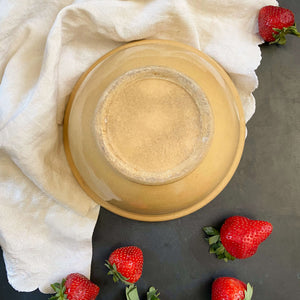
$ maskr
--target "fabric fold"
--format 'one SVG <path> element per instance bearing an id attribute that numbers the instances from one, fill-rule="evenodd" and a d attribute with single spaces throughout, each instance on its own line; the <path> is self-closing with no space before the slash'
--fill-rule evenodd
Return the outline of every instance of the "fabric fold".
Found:
<path id="1" fill-rule="evenodd" d="M 38 288 L 43 292 L 50 292 L 50 283 L 59 281 L 70 272 L 79 272 L 89 277 L 92 254 L 92 236 L 100 208 L 81 189 L 72 175 L 64 153 L 62 130 L 65 107 L 73 87 L 84 71 L 101 56 L 114 48 L 130 41 L 142 39 L 163 39 L 174 40 L 191 45 L 214 58 L 227 72 L 234 82 L 241 97 L 247 122 L 255 112 L 255 100 L 252 94 L 258 83 L 255 71 L 261 60 L 259 45 L 262 41 L 257 32 L 257 13 L 263 5 L 278 5 L 275 0 L 233 0 L 229 1 L 213 0 L 149 0 L 145 1 L 103 0 L 99 1 L 43 0 L 12 1 L 2 3 L 0 14 L 0 222 L 0 244 L 3 250 L 9 283 L 18 291 L 31 291 Z"/>

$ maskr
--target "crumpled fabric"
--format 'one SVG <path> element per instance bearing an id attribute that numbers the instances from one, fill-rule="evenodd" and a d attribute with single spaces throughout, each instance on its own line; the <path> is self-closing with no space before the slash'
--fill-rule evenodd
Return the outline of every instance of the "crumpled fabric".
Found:
<path id="1" fill-rule="evenodd" d="M 128 42 L 141 39 L 167 39 L 182 42 L 201 50 L 215 59 L 228 73 L 239 91 L 247 122 L 255 112 L 255 100 L 252 93 L 259 84 L 255 73 L 261 59 L 259 44 L 263 42 L 258 34 L 257 17 L 259 9 L 266 5 L 277 5 L 277 1 L 269 0 L 143 0 L 136 1 L 114 0 L 85 1 L 55 0 L 18 0 L 0 1 L 0 216 L 0 244 L 2 248 L 9 282 L 17 291 L 32 291 L 38 288 L 45 293 L 50 292 L 50 283 L 59 281 L 69 273 L 79 272 L 89 277 L 92 257 L 92 236 L 99 212 L 99 207 L 81 189 L 74 178 L 67 163 L 63 147 L 62 128 L 64 113 L 69 94 L 82 73 L 95 61 L 109 50 Z"/>

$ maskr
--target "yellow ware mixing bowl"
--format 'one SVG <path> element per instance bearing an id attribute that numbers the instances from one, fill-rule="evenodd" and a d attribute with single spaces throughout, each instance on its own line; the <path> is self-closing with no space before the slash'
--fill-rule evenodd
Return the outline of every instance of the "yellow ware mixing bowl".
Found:
<path id="1" fill-rule="evenodd" d="M 90 197 L 107 209 L 121 216 L 144 221 L 161 221 L 173 219 L 192 213 L 206 204 L 219 194 L 233 176 L 242 155 L 245 137 L 245 125 L 241 103 L 236 88 L 224 70 L 212 59 L 203 53 L 189 46 L 174 41 L 156 40 L 144 40 L 130 43 L 115 49 L 100 58 L 84 73 L 74 88 L 65 113 L 64 134 L 64 142 L 67 159 L 75 177 L 81 186 Z"/>

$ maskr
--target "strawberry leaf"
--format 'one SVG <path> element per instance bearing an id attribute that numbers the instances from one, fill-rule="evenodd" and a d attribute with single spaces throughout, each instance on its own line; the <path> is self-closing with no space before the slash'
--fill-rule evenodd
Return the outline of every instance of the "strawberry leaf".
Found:
<path id="1" fill-rule="evenodd" d="M 213 227 L 209 226 L 204 227 L 202 228 L 206 235 L 211 236 L 218 235 L 219 233 L 219 231 Z"/>
<path id="2" fill-rule="evenodd" d="M 233 260 L 235 259 L 225 248 L 221 242 L 220 238 L 220 234 L 218 230 L 210 226 L 206 226 L 208 227 L 203 227 L 203 230 L 207 236 L 205 239 L 208 241 L 209 245 L 209 253 L 214 254 L 215 254 L 218 259 L 222 259 L 226 262 L 228 262 L 228 260 Z"/>
<path id="3" fill-rule="evenodd" d="M 155 287 L 150 287 L 148 292 L 147 293 L 147 300 L 161 300 L 158 297 L 160 294 L 157 289 L 153 288 Z"/>
<path id="4" fill-rule="evenodd" d="M 210 237 L 209 236 L 208 241 L 209 245 L 212 245 L 218 242 L 220 238 L 220 236 L 219 235 L 215 235 Z"/>
<path id="5" fill-rule="evenodd" d="M 55 293 L 55 295 L 48 299 L 51 300 L 66 300 L 68 299 L 66 294 L 65 293 L 66 288 L 65 285 L 66 280 L 64 278 L 61 283 L 57 283 L 51 284 L 51 286 L 53 289 Z"/>
<path id="6" fill-rule="evenodd" d="M 216 243 L 217 247 L 215 251 L 215 253 L 217 256 L 224 255 L 225 251 L 225 249 L 223 245 L 219 245 L 217 244 Z"/>
<path id="7" fill-rule="evenodd" d="M 113 276 L 113 280 L 115 283 L 119 281 L 120 281 L 127 285 L 131 285 L 132 284 L 127 281 L 129 279 L 125 277 L 120 273 L 118 272 L 115 264 L 111 265 L 109 261 L 107 259 L 105 265 L 109 270 L 109 273 L 108 271 L 107 275 L 111 275 Z"/>
<path id="8" fill-rule="evenodd" d="M 297 29 L 295 23 L 293 26 L 287 27 L 283 27 L 282 29 L 274 28 L 273 29 L 273 34 L 272 34 L 275 40 L 269 43 L 270 44 L 277 44 L 275 43 L 282 45 L 286 43 L 286 34 L 291 34 L 300 37 L 300 34 Z"/>
<path id="9" fill-rule="evenodd" d="M 247 290 L 245 291 L 245 295 L 244 300 L 251 300 L 253 293 L 253 288 L 248 282 L 247 285 Z"/>
<path id="10" fill-rule="evenodd" d="M 134 284 L 129 284 L 131 285 L 127 286 L 125 291 L 126 293 L 126 299 L 129 300 L 139 300 L 139 298 L 137 288 Z"/>
<path id="11" fill-rule="evenodd" d="M 224 252 L 225 258 L 223 259 L 227 262 L 229 260 L 233 260 L 231 261 L 235 260 L 235 257 L 231 255 L 227 250 L 226 252 L 226 248 Z"/>

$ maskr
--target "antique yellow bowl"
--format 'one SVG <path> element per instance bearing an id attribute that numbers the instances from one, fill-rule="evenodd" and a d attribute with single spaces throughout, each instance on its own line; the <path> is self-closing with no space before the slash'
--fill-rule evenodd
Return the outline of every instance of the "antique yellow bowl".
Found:
<path id="1" fill-rule="evenodd" d="M 64 142 L 67 159 L 75 177 L 81 186 L 90 197 L 107 209 L 121 216 L 144 221 L 162 221 L 177 218 L 196 211 L 217 196 L 231 179 L 241 158 L 245 137 L 245 125 L 241 103 L 236 88 L 224 70 L 210 57 L 191 47 L 174 41 L 156 40 L 143 40 L 124 45 L 109 52 L 93 64 L 82 76 L 74 88 L 65 113 L 64 134 Z"/>

